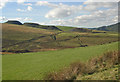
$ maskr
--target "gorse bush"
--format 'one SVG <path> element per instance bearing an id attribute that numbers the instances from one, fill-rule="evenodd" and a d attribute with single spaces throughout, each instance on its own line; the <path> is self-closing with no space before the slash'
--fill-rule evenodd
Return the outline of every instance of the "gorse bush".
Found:
<path id="1" fill-rule="evenodd" d="M 92 74 L 99 71 L 108 69 L 109 68 L 115 66 L 113 65 L 118 65 L 118 56 L 119 52 L 117 51 L 110 51 L 103 54 L 104 55 L 94 58 L 91 59 L 85 63 L 79 62 L 72 63 L 69 67 L 62 69 L 61 71 L 48 74 L 46 78 L 45 76 L 45 79 L 50 80 L 73 80 L 77 78 L 77 76 L 82 76 L 86 74 Z"/>

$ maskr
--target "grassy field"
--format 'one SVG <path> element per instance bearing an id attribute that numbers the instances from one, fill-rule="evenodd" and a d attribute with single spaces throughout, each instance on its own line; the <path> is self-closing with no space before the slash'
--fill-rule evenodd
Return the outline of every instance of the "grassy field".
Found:
<path id="1" fill-rule="evenodd" d="M 2 57 L 3 63 L 2 61 L 3 68 L 2 72 L 3 74 L 2 79 L 5 80 L 39 80 L 43 79 L 46 75 L 47 74 L 54 71 L 58 71 L 63 68 L 70 65 L 72 63 L 78 61 L 85 62 L 89 59 L 95 56 L 98 56 L 104 53 L 105 52 L 113 50 L 117 50 L 118 48 L 118 42 L 113 42 L 115 43 L 100 45 L 87 47 L 83 47 L 71 49 L 58 50 L 54 51 L 38 52 L 33 53 L 15 54 L 3 55 Z"/>
<path id="2" fill-rule="evenodd" d="M 64 31 L 68 31 L 76 27 L 63 26 L 55 26 Z"/>

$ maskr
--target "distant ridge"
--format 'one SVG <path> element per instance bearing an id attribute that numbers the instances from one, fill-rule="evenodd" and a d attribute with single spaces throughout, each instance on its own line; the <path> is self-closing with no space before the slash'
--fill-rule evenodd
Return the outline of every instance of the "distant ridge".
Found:
<path id="1" fill-rule="evenodd" d="M 74 28 L 69 31 L 76 32 L 92 32 L 92 30 L 91 29 L 83 28 Z"/>
<path id="2" fill-rule="evenodd" d="M 22 23 L 18 21 L 14 20 L 9 20 L 6 22 L 5 23 L 11 24 L 22 25 Z"/>
<path id="3" fill-rule="evenodd" d="M 23 25 L 29 26 L 32 27 L 39 27 L 39 24 L 35 23 L 24 23 Z"/>
<path id="4" fill-rule="evenodd" d="M 108 31 L 118 32 L 119 31 L 118 27 L 119 29 L 120 22 L 118 23 L 107 26 L 103 26 L 98 28 L 88 28 L 94 30 L 95 30 Z"/>
<path id="5" fill-rule="evenodd" d="M 24 23 L 23 25 L 29 26 L 32 27 L 44 29 L 50 30 L 54 30 L 63 31 L 55 26 L 42 25 L 35 23 Z"/>

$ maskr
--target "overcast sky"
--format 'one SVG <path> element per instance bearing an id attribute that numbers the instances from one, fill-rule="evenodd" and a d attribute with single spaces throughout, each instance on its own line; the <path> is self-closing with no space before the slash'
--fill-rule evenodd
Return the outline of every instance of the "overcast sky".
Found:
<path id="1" fill-rule="evenodd" d="M 94 2 L 94 0 L 88 0 L 80 2 L 79 1 L 75 2 L 57 2 L 39 1 L 38 0 L 33 2 L 27 2 L 24 0 L 11 2 L 9 0 L 5 0 L 0 3 L 0 11 L 1 9 L 2 13 L 0 13 L 0 22 L 4 22 L 8 20 L 18 20 L 22 22 L 22 23 L 27 22 L 33 22 L 45 25 L 59 25 L 70 26 L 83 27 L 87 28 L 96 27 L 113 24 L 118 22 L 118 3 L 116 2 Z"/>

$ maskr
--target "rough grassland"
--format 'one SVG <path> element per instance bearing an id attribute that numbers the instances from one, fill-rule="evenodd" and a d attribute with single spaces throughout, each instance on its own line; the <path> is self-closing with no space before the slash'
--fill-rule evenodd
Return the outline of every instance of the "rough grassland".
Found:
<path id="1" fill-rule="evenodd" d="M 30 27 L 23 25 L 6 24 L 2 24 L 2 49 L 4 53 L 3 54 L 7 53 L 5 52 L 12 53 L 16 53 L 31 52 L 45 51 L 58 49 L 73 48 L 78 47 L 82 45 L 92 46 L 96 45 L 100 45 L 109 43 L 113 42 L 118 41 L 118 34 L 112 33 L 88 33 L 70 32 L 64 32 L 48 30 L 37 28 Z M 61 28 L 67 28 L 65 29 L 75 28 L 73 27 L 67 27 L 61 26 Z M 55 34 L 56 39 L 53 38 L 54 34 Z"/>
<path id="2" fill-rule="evenodd" d="M 53 51 L 40 52 L 32 53 L 19 54 L 7 55 L 3 55 L 2 57 L 3 63 L 2 61 L 3 69 L 3 74 L 2 79 L 5 80 L 40 80 L 44 78 L 44 76 L 50 72 L 57 71 L 66 66 L 70 65 L 70 63 L 77 61 L 82 61 L 84 62 L 93 57 L 96 56 L 103 54 L 104 52 L 118 49 L 118 42 L 116 42 L 114 43 L 102 45 L 97 46 L 85 47 L 70 49 L 61 50 Z"/>
<path id="3" fill-rule="evenodd" d="M 26 40 L 27 40 L 37 37 L 44 35 L 49 35 L 56 32 L 50 31 L 49 31 L 42 29 L 35 28 L 29 27 L 22 25 L 7 24 L 2 24 L 2 37 L 3 45 L 1 46 L 5 47 L 3 46 L 7 46 L 14 43 L 19 42 Z"/>
<path id="4" fill-rule="evenodd" d="M 116 80 L 117 77 L 118 79 L 118 66 L 114 66 L 114 67 L 107 69 L 107 70 L 96 73 L 95 73 L 91 75 L 86 75 L 82 77 L 77 78 L 77 80 Z"/>

